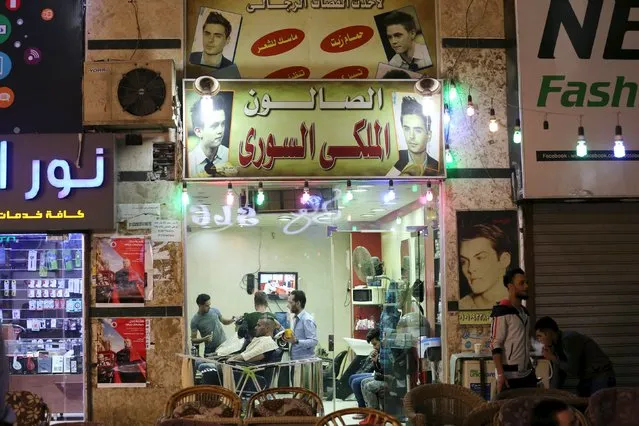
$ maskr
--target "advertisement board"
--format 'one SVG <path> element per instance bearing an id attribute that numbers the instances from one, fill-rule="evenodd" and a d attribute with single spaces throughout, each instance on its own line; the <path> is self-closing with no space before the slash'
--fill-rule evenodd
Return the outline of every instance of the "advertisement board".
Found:
<path id="1" fill-rule="evenodd" d="M 639 122 L 636 118 L 638 105 L 639 35 L 637 31 L 637 2 L 626 1 L 578 0 L 516 0 L 521 107 L 523 174 L 524 198 L 617 197 L 638 196 L 639 190 L 635 182 L 639 177 L 639 150 L 635 141 L 639 138 Z M 577 150 L 580 125 L 583 129 L 581 148 Z M 616 137 L 618 124 L 622 126 L 622 137 Z M 620 143 L 621 139 L 625 139 L 622 152 Z"/>
<path id="2" fill-rule="evenodd" d="M 377 78 L 414 78 L 424 74 L 436 78 L 437 62 L 436 0 L 411 1 L 407 0 L 187 0 L 186 76 L 193 78 L 205 75 L 228 79 L 249 78 L 253 79 L 274 78 L 304 79 Z"/>
<path id="3" fill-rule="evenodd" d="M 311 176 L 326 177 L 443 176 L 444 172 L 441 124 L 441 94 L 426 98 L 415 93 L 415 82 L 399 80 L 331 80 L 327 81 L 279 80 L 250 81 L 246 80 L 221 81 L 221 91 L 215 96 L 201 96 L 194 90 L 192 79 L 184 82 L 185 162 L 185 178 L 198 178 Z"/>
<path id="4" fill-rule="evenodd" d="M 115 228 L 115 178 L 114 171 L 115 141 L 114 134 L 52 134 L 0 135 L 0 231 L 21 232 L 88 230 L 109 232 Z"/>

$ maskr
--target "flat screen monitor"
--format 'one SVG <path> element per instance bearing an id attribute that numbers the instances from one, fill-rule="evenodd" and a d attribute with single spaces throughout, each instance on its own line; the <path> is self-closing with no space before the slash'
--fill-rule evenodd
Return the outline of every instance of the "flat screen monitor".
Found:
<path id="1" fill-rule="evenodd" d="M 260 272 L 258 276 L 258 286 L 259 290 L 265 292 L 270 299 L 287 300 L 290 293 L 297 288 L 298 274 L 295 272 Z"/>

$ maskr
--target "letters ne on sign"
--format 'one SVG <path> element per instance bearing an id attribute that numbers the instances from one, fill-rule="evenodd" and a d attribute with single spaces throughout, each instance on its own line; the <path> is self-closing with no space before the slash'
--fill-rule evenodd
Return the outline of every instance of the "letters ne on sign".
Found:
<path id="1" fill-rule="evenodd" d="M 104 182 L 104 148 L 96 148 L 96 177 L 89 179 L 72 178 L 71 170 L 69 162 L 65 160 L 55 159 L 50 162 L 47 168 L 47 179 L 50 185 L 61 190 L 57 194 L 58 199 L 63 199 L 70 195 L 72 189 L 76 189 L 97 188 L 102 186 Z M 0 141 L 0 190 L 6 190 L 8 182 L 8 166 L 9 162 L 8 153 L 8 141 Z M 32 178 L 31 189 L 24 194 L 25 200 L 31 200 L 37 197 L 40 191 L 41 160 L 32 160 L 32 167 L 31 174 Z"/>

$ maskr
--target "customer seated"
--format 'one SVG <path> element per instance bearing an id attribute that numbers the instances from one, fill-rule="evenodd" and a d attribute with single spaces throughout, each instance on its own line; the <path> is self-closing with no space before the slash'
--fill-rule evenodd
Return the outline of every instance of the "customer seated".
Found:
<path id="1" fill-rule="evenodd" d="M 274 330 L 276 326 L 275 321 L 267 317 L 265 317 L 259 320 L 255 328 L 255 336 L 243 352 L 233 355 L 226 360 L 227 363 L 235 363 L 239 362 L 243 363 L 256 364 L 270 362 L 269 357 L 279 348 L 273 338 Z M 206 370 L 203 374 L 203 384 L 220 385 L 222 382 L 222 373 L 215 367 Z M 241 374 L 239 371 L 235 371 L 236 380 L 240 378 Z"/>
<path id="2" fill-rule="evenodd" d="M 373 345 L 373 350 L 364 362 L 359 372 L 354 374 L 349 378 L 348 383 L 356 398 L 359 408 L 365 408 L 366 406 L 362 392 L 362 381 L 368 378 L 374 378 L 375 371 L 381 372 L 381 367 L 379 363 L 379 352 L 381 344 L 380 339 L 380 331 L 378 327 L 373 329 L 369 330 L 366 339 L 368 343 Z M 364 418 L 364 416 L 355 415 L 355 418 Z"/>
<path id="3" fill-rule="evenodd" d="M 575 424 L 575 418 L 573 412 L 565 402 L 555 399 L 547 399 L 541 401 L 534 407 L 532 417 L 531 426 L 571 426 Z"/>

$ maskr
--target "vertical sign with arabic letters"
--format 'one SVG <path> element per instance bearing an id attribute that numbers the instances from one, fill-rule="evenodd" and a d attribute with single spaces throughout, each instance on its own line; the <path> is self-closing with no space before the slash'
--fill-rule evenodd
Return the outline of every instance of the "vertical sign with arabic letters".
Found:
<path id="1" fill-rule="evenodd" d="M 275 80 L 255 81 L 245 80 L 223 81 L 220 93 L 212 97 L 200 97 L 193 89 L 193 80 L 184 82 L 186 137 L 185 174 L 186 178 L 229 177 L 329 176 L 334 177 L 360 176 L 364 177 L 443 176 L 443 145 L 441 131 L 441 95 L 426 99 L 414 92 L 414 82 L 395 80 L 331 80 L 289 81 Z"/>
<path id="2" fill-rule="evenodd" d="M 114 158 L 115 142 L 114 136 L 109 134 L 32 134 L 28 135 L 0 135 L 0 231 L 22 232 L 85 230 L 108 232 L 114 230 L 115 206 Z"/>
<path id="3" fill-rule="evenodd" d="M 208 74 L 221 79 L 249 78 L 253 79 L 274 78 L 300 79 L 319 78 L 377 79 L 386 78 L 414 78 L 425 74 L 432 77 L 437 77 L 436 15 L 436 0 L 187 0 L 186 76 L 193 78 Z"/>

